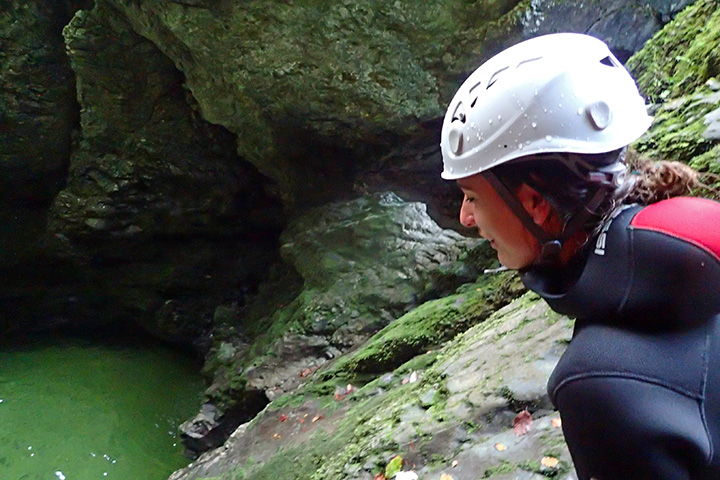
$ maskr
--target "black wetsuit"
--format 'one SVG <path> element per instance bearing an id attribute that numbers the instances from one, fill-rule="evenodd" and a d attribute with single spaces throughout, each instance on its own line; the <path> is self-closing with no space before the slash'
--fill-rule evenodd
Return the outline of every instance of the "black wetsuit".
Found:
<path id="1" fill-rule="evenodd" d="M 573 339 L 548 382 L 549 396 L 562 416 L 563 430 L 580 480 L 720 480 L 720 204 L 709 200 L 680 197 L 643 207 L 633 206 L 621 211 L 606 227 L 587 252 L 559 273 L 535 268 L 520 273 L 526 286 L 544 297 L 553 310 L 577 318 Z"/>

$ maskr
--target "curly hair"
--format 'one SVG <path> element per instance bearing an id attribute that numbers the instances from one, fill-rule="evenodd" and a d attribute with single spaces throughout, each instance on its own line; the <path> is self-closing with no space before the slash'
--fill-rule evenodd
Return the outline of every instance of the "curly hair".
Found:
<path id="1" fill-rule="evenodd" d="M 633 183 L 625 198 L 623 203 L 638 203 L 644 205 L 648 205 L 659 201 L 677 196 L 690 195 L 694 189 L 700 186 L 700 173 L 683 163 L 675 161 L 652 161 L 646 158 L 638 157 L 629 160 L 634 170 L 630 178 Z"/>

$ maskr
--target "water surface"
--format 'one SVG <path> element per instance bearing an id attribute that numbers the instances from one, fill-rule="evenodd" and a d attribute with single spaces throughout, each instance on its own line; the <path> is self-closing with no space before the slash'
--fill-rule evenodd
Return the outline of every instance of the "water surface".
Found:
<path id="1" fill-rule="evenodd" d="M 196 413 L 203 387 L 198 367 L 194 362 L 162 346 L 121 342 L 100 345 L 83 340 L 28 341 L 11 347 L 0 344 L 0 480 L 83 480 L 106 479 L 131 480 L 164 480 L 175 470 L 188 464 L 177 431 L 179 424 Z"/>

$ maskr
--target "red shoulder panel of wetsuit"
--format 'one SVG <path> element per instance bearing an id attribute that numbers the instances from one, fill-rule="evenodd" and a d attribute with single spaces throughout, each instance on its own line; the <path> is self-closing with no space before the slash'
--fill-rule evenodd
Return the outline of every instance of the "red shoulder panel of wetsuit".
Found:
<path id="1" fill-rule="evenodd" d="M 677 197 L 649 205 L 638 212 L 629 225 L 635 228 L 660 232 L 693 244 L 703 249 L 720 261 L 720 203 L 707 199 L 692 197 Z"/>

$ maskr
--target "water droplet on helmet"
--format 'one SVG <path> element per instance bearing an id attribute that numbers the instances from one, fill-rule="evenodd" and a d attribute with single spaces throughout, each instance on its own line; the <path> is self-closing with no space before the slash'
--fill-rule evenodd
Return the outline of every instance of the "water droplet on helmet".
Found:
<path id="1" fill-rule="evenodd" d="M 499 121 L 502 120 L 502 116 L 501 115 L 497 115 L 499 116 L 497 117 Z"/>
<path id="2" fill-rule="evenodd" d="M 577 113 L 578 115 L 582 115 L 583 111 L 583 108 L 578 108 Z"/>
<path id="3" fill-rule="evenodd" d="M 538 126 L 536 122 L 532 122 L 532 128 L 534 128 L 534 129 L 538 127 L 536 126 Z"/>
<path id="4" fill-rule="evenodd" d="M 524 146 L 521 142 L 519 145 L 518 143 L 518 147 L 521 151 L 522 150 Z"/>
<path id="5" fill-rule="evenodd" d="M 558 106 L 558 108 L 562 108 L 562 103 L 559 103 Z"/>
<path id="6" fill-rule="evenodd" d="M 538 96 L 538 90 L 537 89 L 534 91 L 534 95 L 537 96 Z"/>
<path id="7" fill-rule="evenodd" d="M 491 119 L 489 119 L 488 122 L 491 126 L 493 124 L 493 120 Z"/>
<path id="8" fill-rule="evenodd" d="M 548 142 L 552 141 L 552 137 L 551 135 L 547 135 L 545 138 Z"/>

